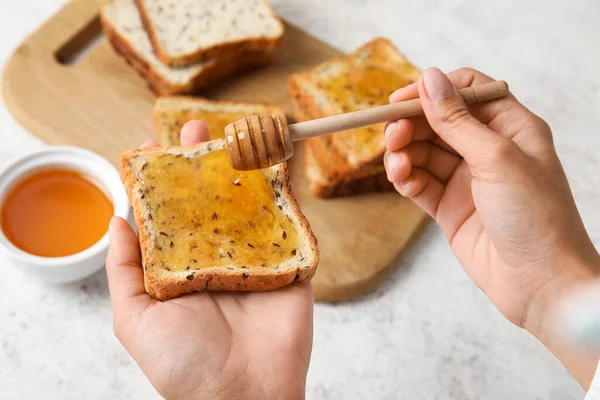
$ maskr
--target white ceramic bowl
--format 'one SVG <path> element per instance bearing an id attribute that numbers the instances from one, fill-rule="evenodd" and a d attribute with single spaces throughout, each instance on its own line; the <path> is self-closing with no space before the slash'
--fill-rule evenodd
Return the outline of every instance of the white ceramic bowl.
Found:
<path id="1" fill-rule="evenodd" d="M 29 174 L 39 169 L 47 167 L 60 167 L 78 171 L 92 178 L 100 189 L 104 190 L 106 194 L 113 203 L 114 215 L 128 220 L 130 213 L 129 202 L 117 171 L 108 161 L 94 153 L 80 148 L 63 146 L 56 146 L 17 159 L 0 171 L 0 206 L 3 202 L 4 197 L 11 186 Z M 0 229 L 0 249 L 7 257 L 11 265 L 32 277 L 50 283 L 65 283 L 79 280 L 91 275 L 104 267 L 109 242 L 108 232 L 96 243 L 84 251 L 66 257 L 41 257 L 24 252 L 12 244 Z"/>

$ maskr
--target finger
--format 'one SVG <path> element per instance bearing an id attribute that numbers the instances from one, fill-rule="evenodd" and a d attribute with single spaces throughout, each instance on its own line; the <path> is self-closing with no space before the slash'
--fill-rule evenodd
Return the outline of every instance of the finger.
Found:
<path id="1" fill-rule="evenodd" d="M 119 217 L 114 217 L 111 221 L 109 228 L 110 245 L 106 263 L 106 269 L 108 277 L 110 295 L 115 315 L 124 308 L 125 303 L 132 298 L 142 295 L 146 295 L 144 287 L 144 282 L 138 238 L 132 229 L 126 221 Z"/>
<path id="2" fill-rule="evenodd" d="M 459 153 L 467 162 L 470 166 L 477 167 L 482 165 L 494 163 L 498 155 L 502 155 L 505 162 L 506 153 L 515 151 L 516 145 L 510 140 L 496 133 L 477 120 L 469 111 L 458 91 L 446 76 L 439 69 L 433 68 L 426 71 L 418 83 L 420 96 L 426 118 L 433 129 L 442 139 Z"/>
<path id="3" fill-rule="evenodd" d="M 421 141 L 429 141 L 444 150 L 451 153 L 457 154 L 455 150 L 436 135 L 425 116 L 417 116 L 406 120 L 411 122 L 403 125 L 396 125 L 394 124 L 404 120 L 392 121 L 386 126 L 386 143 L 389 143 L 388 148 L 393 151 L 397 150 L 410 142 Z M 418 90 L 418 81 L 406 87 L 399 89 L 389 97 L 391 103 L 414 99 L 419 97 Z M 410 132 L 408 129 L 410 126 Z"/>
<path id="4" fill-rule="evenodd" d="M 517 100 L 510 92 L 507 96 L 491 101 L 469 105 L 469 109 L 473 116 L 493 130 L 511 139 L 521 130 L 523 121 L 529 121 L 533 124 L 539 122 L 539 118 Z M 496 80 L 492 77 L 470 68 L 461 68 L 446 75 L 454 86 L 459 89 L 489 83 Z M 423 117 L 414 117 L 415 127 L 413 140 L 427 140 L 435 135 L 432 128 Z M 394 92 L 390 97 L 390 102 L 396 102 L 418 98 L 418 82 Z"/>
<path id="5" fill-rule="evenodd" d="M 396 151 L 403 147 L 407 146 L 412 140 L 414 129 L 413 121 L 409 119 L 403 119 L 394 121 L 387 124 L 385 130 L 386 146 L 389 151 Z"/>
<path id="6" fill-rule="evenodd" d="M 411 121 L 412 135 L 410 140 L 415 141 L 429 140 L 433 139 L 435 135 L 425 116 L 417 116 L 409 119 Z M 390 103 L 395 103 L 408 100 L 411 100 L 419 97 L 418 86 L 418 81 L 403 88 L 397 90 L 389 96 Z M 396 121 L 391 121 L 386 128 L 386 137 L 391 133 L 394 127 L 393 122 L 399 122 L 400 120 Z M 400 132 L 402 132 L 402 127 L 398 127 Z M 388 133 L 388 128 L 391 130 Z M 396 150 L 391 148 L 390 148 L 390 150 Z"/>
<path id="7" fill-rule="evenodd" d="M 417 81 L 411 84 L 399 89 L 392 93 L 389 97 L 389 102 L 394 103 L 406 100 L 414 99 L 419 96 L 418 90 L 418 86 Z"/>
<path id="8" fill-rule="evenodd" d="M 494 100 L 470 105 L 469 109 L 473 116 L 492 130 L 507 138 L 514 139 L 518 133 L 522 131 L 529 126 L 538 127 L 539 123 L 543 125 L 543 121 L 517 100 L 514 94 L 510 93 L 506 96 Z M 462 68 L 448 74 L 448 77 L 454 86 L 460 89 L 466 87 L 475 86 L 495 81 L 495 79 L 479 71 L 469 68 Z M 551 133 L 549 129 L 531 129 L 531 133 L 539 139 L 547 139 L 551 140 Z"/>
<path id="9" fill-rule="evenodd" d="M 528 113 L 528 111 L 510 92 L 509 95 L 492 101 L 470 104 L 469 109 L 473 116 L 479 120 L 482 124 L 486 125 L 498 133 L 502 133 L 504 126 L 496 121 L 497 117 L 507 110 L 516 111 L 520 113 Z M 457 89 L 480 85 L 496 81 L 493 78 L 479 71 L 469 68 L 462 68 L 447 74 L 448 78 Z"/>
<path id="10" fill-rule="evenodd" d="M 388 150 L 384 155 L 384 164 L 387 175 L 388 180 L 393 183 L 398 183 L 403 181 L 409 177 L 411 173 L 412 169 L 411 161 L 408 155 L 404 152 L 392 152 Z"/>
<path id="11" fill-rule="evenodd" d="M 472 183 L 472 175 L 468 166 L 464 163 L 460 163 L 453 173 L 451 181 L 446 185 L 443 197 L 438 207 L 436 222 L 437 222 L 450 244 L 456 233 L 470 216 L 475 212 L 475 209 L 471 187 Z"/>
<path id="12" fill-rule="evenodd" d="M 392 151 L 396 151 L 410 143 L 428 141 L 441 149 L 453 154 L 458 154 L 455 150 L 434 133 L 425 117 L 417 117 L 415 118 L 398 120 L 388 123 L 386 130 L 386 148 Z"/>
<path id="13" fill-rule="evenodd" d="M 207 125 L 204 121 L 197 120 L 193 120 L 188 122 L 182 127 L 180 137 L 181 135 L 181 145 L 190 145 L 199 143 L 204 142 L 210 140 L 209 129 Z"/>
<path id="14" fill-rule="evenodd" d="M 445 187 L 442 183 L 426 171 L 419 168 L 413 168 L 410 176 L 402 182 L 394 183 L 394 186 L 400 194 L 410 199 L 432 217 L 435 219 L 440 202 L 444 193 Z"/>
<path id="15" fill-rule="evenodd" d="M 158 147 L 160 146 L 159 143 L 153 140 L 149 140 L 151 141 L 147 141 L 141 144 L 140 149 L 144 149 Z"/>
<path id="16" fill-rule="evenodd" d="M 448 152 L 428 142 L 414 142 L 397 152 L 410 160 L 412 167 L 416 167 L 424 169 L 437 179 L 443 183 L 447 182 L 455 170 L 462 161 L 460 157 L 454 154 Z"/>

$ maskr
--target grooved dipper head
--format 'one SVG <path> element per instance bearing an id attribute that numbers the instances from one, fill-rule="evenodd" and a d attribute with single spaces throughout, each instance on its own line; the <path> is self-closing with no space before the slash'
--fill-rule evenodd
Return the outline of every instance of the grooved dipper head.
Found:
<path id="1" fill-rule="evenodd" d="M 265 114 L 247 117 L 232 123 L 226 126 L 224 132 L 226 144 L 233 168 L 239 170 L 249 170 L 266 168 L 288 160 L 293 154 L 293 144 L 289 134 L 287 121 L 284 115 L 269 115 Z"/>

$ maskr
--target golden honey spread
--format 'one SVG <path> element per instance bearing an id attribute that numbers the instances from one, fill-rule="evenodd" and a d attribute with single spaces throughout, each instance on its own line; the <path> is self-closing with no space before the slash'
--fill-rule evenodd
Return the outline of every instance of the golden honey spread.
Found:
<path id="1" fill-rule="evenodd" d="M 410 65 L 393 67 L 389 66 L 387 68 L 374 62 L 370 63 L 363 60 L 347 58 L 348 66 L 339 74 L 333 78 L 319 77 L 317 73 L 316 86 L 332 101 L 338 103 L 339 113 L 344 113 L 387 104 L 389 95 L 399 88 L 406 86 L 413 81 L 405 76 L 411 76 L 413 70 Z M 349 145 L 358 151 L 370 153 L 379 149 L 384 142 L 382 133 L 384 124 L 379 124 L 337 134 L 349 141 Z"/>
<path id="2" fill-rule="evenodd" d="M 276 179 L 271 180 L 260 171 L 236 171 L 230 165 L 226 150 L 217 150 L 200 157 L 190 158 L 157 152 L 148 156 L 147 163 L 141 169 L 142 194 L 144 203 L 149 204 L 147 219 L 157 235 L 152 240 L 154 259 L 170 270 L 200 269 L 205 267 L 230 265 L 254 267 L 281 263 L 295 255 L 298 247 L 298 235 L 295 226 L 276 204 L 274 186 L 281 185 Z"/>

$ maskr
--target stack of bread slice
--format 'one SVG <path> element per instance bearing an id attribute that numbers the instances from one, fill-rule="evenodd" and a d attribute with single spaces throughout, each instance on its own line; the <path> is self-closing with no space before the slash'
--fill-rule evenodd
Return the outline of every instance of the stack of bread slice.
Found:
<path id="1" fill-rule="evenodd" d="M 260 0 L 249 3 L 232 0 L 213 1 L 209 0 L 114 0 L 102 9 L 101 22 L 107 38 L 113 47 L 147 82 L 150 88 L 158 95 L 188 94 L 221 81 L 239 71 L 264 64 L 270 60 L 274 49 L 280 45 L 284 30 L 284 26 L 273 11 L 267 0 Z"/>
<path id="2" fill-rule="evenodd" d="M 389 96 L 392 92 L 417 80 L 422 72 L 413 65 L 386 39 L 378 38 L 366 44 L 348 55 L 326 62 L 306 71 L 292 75 L 289 84 L 289 90 L 294 103 L 296 119 L 300 121 L 330 116 L 386 104 Z M 308 142 L 305 154 L 306 170 L 313 194 L 320 197 L 330 197 L 376 191 L 390 190 L 394 187 L 387 181 L 383 164 L 385 149 L 384 124 L 378 125 L 312 138 Z"/>

